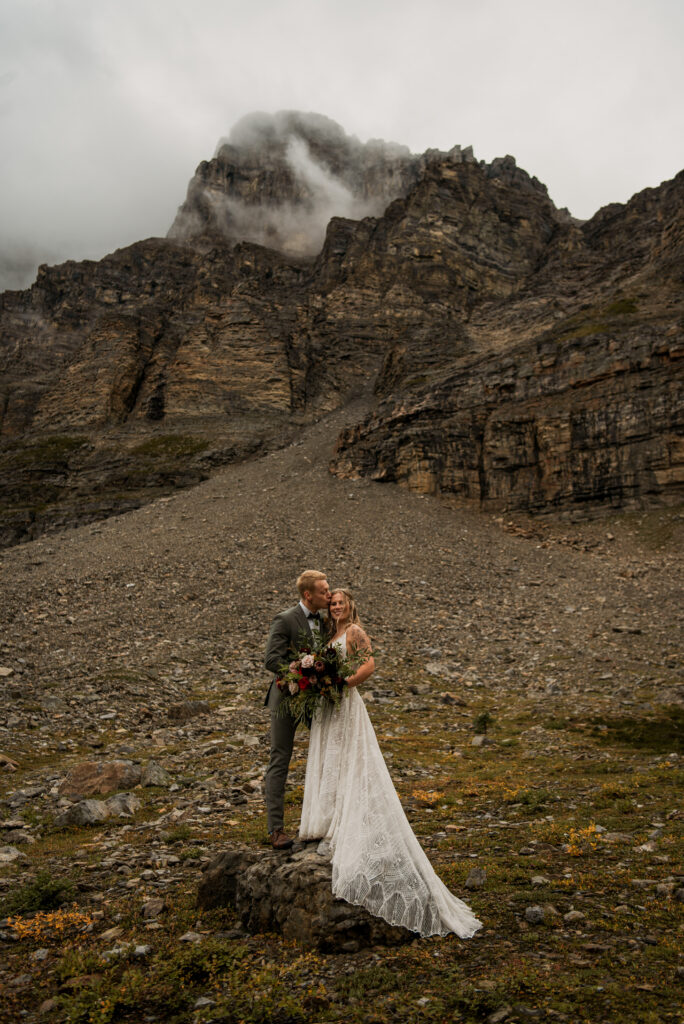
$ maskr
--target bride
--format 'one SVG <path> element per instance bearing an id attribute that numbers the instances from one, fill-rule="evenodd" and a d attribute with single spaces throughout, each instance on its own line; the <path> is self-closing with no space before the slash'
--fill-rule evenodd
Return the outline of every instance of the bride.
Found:
<path id="1" fill-rule="evenodd" d="M 436 874 L 408 823 L 386 766 L 363 700 L 355 688 L 372 674 L 375 667 L 369 639 L 361 626 L 353 597 L 348 590 L 336 589 L 331 594 L 330 615 L 335 631 L 330 642 L 339 646 L 344 657 L 347 649 L 368 655 L 358 670 L 347 680 L 349 691 L 338 708 L 325 705 L 314 717 L 310 737 L 299 838 L 305 840 L 320 839 L 319 852 L 331 854 L 333 895 L 350 903 L 364 906 L 372 914 L 424 936 L 454 932 L 462 938 L 471 937 L 482 925 L 463 901 L 452 895 Z"/>

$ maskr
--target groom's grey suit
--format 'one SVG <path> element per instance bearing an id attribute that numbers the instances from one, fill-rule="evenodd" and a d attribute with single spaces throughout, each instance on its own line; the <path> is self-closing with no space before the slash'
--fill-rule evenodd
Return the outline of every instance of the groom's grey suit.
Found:
<path id="1" fill-rule="evenodd" d="M 271 712 L 271 755 L 265 778 L 265 793 L 269 834 L 276 829 L 282 829 L 284 822 L 284 793 L 293 746 L 296 726 L 292 716 L 275 714 L 284 695 L 277 686 L 274 678 L 271 683 L 264 702 Z M 276 674 L 280 665 L 287 660 L 291 649 L 296 649 L 302 634 L 311 634 L 311 627 L 302 606 L 299 604 L 275 616 L 271 627 L 266 648 L 265 665 L 268 670 Z"/>

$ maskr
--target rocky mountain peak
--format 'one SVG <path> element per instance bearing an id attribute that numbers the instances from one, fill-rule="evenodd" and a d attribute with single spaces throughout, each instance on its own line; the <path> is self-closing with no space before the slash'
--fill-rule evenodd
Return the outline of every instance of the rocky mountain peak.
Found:
<path id="1" fill-rule="evenodd" d="M 369 414 L 341 434 L 331 468 L 338 476 L 399 482 L 412 490 L 447 493 L 493 510 L 563 511 L 679 500 L 684 482 L 682 436 L 684 173 L 580 224 L 555 207 L 544 186 L 507 156 L 485 164 L 468 147 L 413 155 L 404 147 L 378 141 L 362 143 L 321 115 L 282 112 L 245 118 L 194 176 L 169 238 L 143 241 L 100 260 L 42 268 L 33 288 L 0 296 L 0 487 L 6 497 L 0 532 L 9 543 L 53 524 L 97 517 L 199 479 L 217 465 L 249 457 L 288 442 L 303 426 L 361 396 Z"/>
<path id="2" fill-rule="evenodd" d="M 347 134 L 336 122 L 319 114 L 285 110 L 272 115 L 257 113 L 243 118 L 219 144 L 213 160 L 201 162 L 189 186 L 187 197 L 169 232 L 170 239 L 195 242 L 218 237 L 233 243 L 240 241 L 255 242 L 297 257 L 313 257 L 321 250 L 328 222 L 334 215 L 358 220 L 368 216 L 380 216 L 390 201 L 407 191 L 419 174 L 420 160 L 404 146 L 376 139 L 365 143 Z"/>

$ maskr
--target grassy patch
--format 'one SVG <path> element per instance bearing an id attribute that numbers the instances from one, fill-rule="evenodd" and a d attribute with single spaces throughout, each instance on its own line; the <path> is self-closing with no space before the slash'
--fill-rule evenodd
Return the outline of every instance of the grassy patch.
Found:
<path id="1" fill-rule="evenodd" d="M 564 717 L 549 719 L 544 723 L 547 728 L 583 733 L 594 738 L 604 745 L 612 745 L 619 744 L 661 753 L 681 753 L 684 749 L 684 710 L 676 705 L 668 705 L 660 709 L 660 713 L 654 717 L 606 716 L 588 716 L 581 721 L 570 717 Z"/>
<path id="2" fill-rule="evenodd" d="M 165 836 L 167 842 L 171 844 L 188 840 L 192 835 L 192 830 L 188 824 L 183 823 L 175 826 L 168 831 Z"/>
<path id="3" fill-rule="evenodd" d="M 605 307 L 604 312 L 606 316 L 620 316 L 632 314 L 637 312 L 637 302 L 633 299 L 622 299 L 616 301 Z"/>
<path id="4" fill-rule="evenodd" d="M 29 882 L 17 887 L 9 896 L 0 901 L 0 916 L 5 916 L 57 909 L 72 899 L 75 889 L 73 882 L 68 879 L 55 877 L 47 870 L 38 871 L 37 876 Z"/>
<path id="5" fill-rule="evenodd" d="M 555 339 L 559 342 L 605 332 L 616 326 L 616 322 L 620 323 L 621 318 L 635 315 L 638 311 L 638 305 L 635 299 L 623 298 L 603 306 L 592 307 L 574 315 L 566 320 L 562 326 L 562 333 Z"/>
<path id="6" fill-rule="evenodd" d="M 209 939 L 200 944 L 166 949 L 145 966 L 133 964 L 125 954 L 119 964 L 108 965 L 86 953 L 61 965 L 61 973 L 77 978 L 83 971 L 88 982 L 73 994 L 61 996 L 59 1002 L 60 1019 L 76 1024 L 107 1024 L 114 1021 L 136 1022 L 152 1018 L 175 1024 L 192 1020 L 190 1012 L 199 996 L 210 1001 L 211 1019 L 224 1024 L 264 1024 L 275 1021 L 285 1024 L 304 1024 L 312 1019 L 311 1011 L 328 1002 L 322 990 L 295 991 L 293 984 L 298 972 L 307 966 L 307 957 L 294 955 L 290 963 L 280 964 L 255 962 L 246 945 Z"/>
<path id="7" fill-rule="evenodd" d="M 45 934 L 42 919 L 24 930 L 11 948 L 14 974 L 37 972 L 30 954 L 40 947 L 50 950 L 34 992 L 12 993 L 5 1021 L 14 1023 L 24 1006 L 36 1015 L 43 998 L 57 999 L 55 1010 L 40 1017 L 48 1024 L 155 1020 L 173 1024 L 263 1022 L 334 1024 L 438 1024 L 452 1020 L 480 1024 L 506 1004 L 511 1021 L 538 1019 L 593 1024 L 598 1021 L 623 1020 L 645 1024 L 676 1019 L 677 901 L 654 887 L 676 873 L 682 858 L 682 828 L 672 811 L 679 806 L 684 773 L 675 761 L 653 755 L 652 747 L 626 744 L 605 723 L 623 721 L 613 714 L 580 718 L 574 704 L 564 708 L 555 725 L 573 735 L 569 751 L 501 747 L 500 736 L 540 722 L 539 713 L 520 704 L 497 708 L 496 744 L 480 750 L 464 748 L 455 758 L 444 747 L 461 746 L 460 735 L 471 736 L 472 707 L 461 730 L 444 729 L 444 709 L 437 703 L 419 719 L 397 703 L 371 709 L 409 819 L 441 879 L 484 921 L 484 931 L 468 943 L 453 937 L 420 940 L 399 949 L 369 949 L 353 955 L 310 952 L 276 935 L 245 936 L 232 931 L 238 923 L 232 910 L 200 912 L 194 903 L 200 871 L 196 860 L 236 842 L 268 850 L 262 804 L 231 807 L 223 819 L 146 828 L 134 827 L 120 837 L 125 859 L 133 863 L 133 853 L 176 854 L 161 891 L 154 880 L 127 891 L 114 862 L 109 873 L 85 871 L 70 929 L 60 941 Z M 102 857 L 101 832 L 79 830 L 78 835 L 44 835 L 29 848 L 33 871 L 50 864 L 53 877 L 75 876 L 74 860 L 89 867 Z M 293 759 L 285 825 L 295 833 L 300 809 L 305 749 L 301 745 Z M 145 898 L 163 893 L 168 906 L 157 930 L 149 931 L 141 912 Z M 552 905 L 556 911 L 542 926 L 527 925 L 524 911 L 532 904 Z M 482 890 L 464 889 L 472 866 L 484 867 L 487 877 Z M 253 755 L 245 749 L 225 771 L 243 773 Z M 663 823 L 653 851 L 636 849 L 649 840 L 654 821 Z M 77 912 L 94 916 L 93 932 L 78 929 Z M 178 939 L 189 929 L 203 935 L 199 945 L 189 946 Z M 99 934 L 116 924 L 122 933 L 104 943 Z M 563 915 L 579 908 L 586 918 L 570 925 Z M 122 955 L 105 960 L 101 954 L 113 946 L 125 947 Z M 657 707 L 650 718 L 671 718 L 670 708 Z M 647 889 L 633 886 L 635 877 L 654 880 Z M 139 943 L 152 946 L 146 957 L 134 955 Z M 88 906 L 93 888 L 107 894 Z M 597 827 L 626 834 L 608 839 Z M 220 754 L 205 771 L 217 770 Z M 635 1002 L 634 983 L 644 986 Z M 147 862 L 138 855 L 135 872 Z"/>
<path id="8" fill-rule="evenodd" d="M 183 435 L 164 435 L 151 438 L 134 447 L 131 455 L 152 461 L 170 459 L 187 459 L 206 449 L 208 445 L 208 441 L 200 438 Z"/>
<path id="9" fill-rule="evenodd" d="M 68 464 L 70 457 L 88 443 L 87 438 L 64 436 L 53 436 L 22 444 L 17 442 L 9 445 L 0 454 L 0 468 L 7 470 L 38 469 L 42 471 L 62 468 Z"/>

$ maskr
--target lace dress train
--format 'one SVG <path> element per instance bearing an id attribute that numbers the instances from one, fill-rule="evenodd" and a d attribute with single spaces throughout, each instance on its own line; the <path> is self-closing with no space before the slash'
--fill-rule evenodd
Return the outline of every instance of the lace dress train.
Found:
<path id="1" fill-rule="evenodd" d="M 338 708 L 326 707 L 315 716 L 311 729 L 300 830 L 301 839 L 322 839 L 322 852 L 329 847 L 332 865 L 332 889 L 335 896 L 366 908 L 372 914 L 424 936 L 454 933 L 465 939 L 483 927 L 466 904 L 451 893 L 437 875 L 412 830 L 401 805 L 363 701 L 356 689 L 352 689 Z"/>

